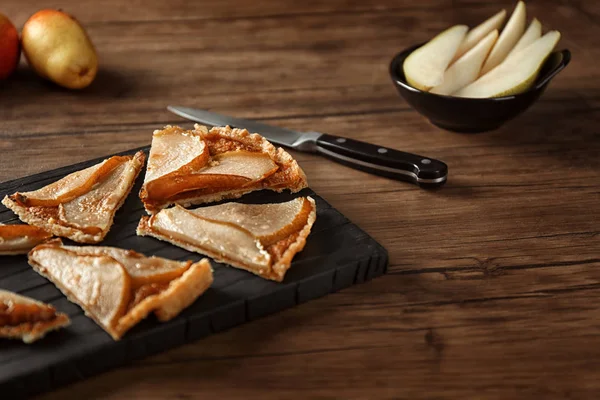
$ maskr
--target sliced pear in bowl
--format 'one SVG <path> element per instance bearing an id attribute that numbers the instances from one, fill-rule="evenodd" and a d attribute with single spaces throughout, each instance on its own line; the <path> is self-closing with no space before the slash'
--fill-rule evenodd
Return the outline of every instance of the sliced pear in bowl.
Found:
<path id="1" fill-rule="evenodd" d="M 420 90 L 427 91 L 434 87 L 443 83 L 444 73 L 454 56 L 458 48 L 462 42 L 466 34 L 468 27 L 464 25 L 456 25 L 446 30 L 439 34 L 427 43 L 414 51 L 409 55 L 403 64 L 403 70 L 408 84 Z"/>
<path id="2" fill-rule="evenodd" d="M 479 43 L 483 39 L 495 30 L 499 31 L 506 17 L 506 10 L 503 9 L 474 28 L 469 30 L 457 51 L 452 62 L 453 63 Z"/>
<path id="3" fill-rule="evenodd" d="M 433 88 L 430 92 L 436 94 L 449 95 L 475 81 L 478 77 L 483 64 L 491 49 L 498 37 L 498 30 L 493 30 L 475 46 L 449 67 L 444 74 L 443 83 Z"/>
<path id="4" fill-rule="evenodd" d="M 481 75 L 484 75 L 500 64 L 506 57 L 522 36 L 525 29 L 526 21 L 526 8 L 523 1 L 519 1 L 516 6 L 510 18 L 495 44 L 482 68 Z"/>
<path id="5" fill-rule="evenodd" d="M 507 96 L 524 92 L 532 86 L 535 81 L 544 62 L 553 50 L 560 39 L 560 33 L 557 31 L 550 31 L 525 48 L 519 51 L 513 56 L 488 73 L 469 85 L 453 94 L 458 97 L 481 98 L 489 98 Z"/>
<path id="6" fill-rule="evenodd" d="M 512 56 L 528 46 L 542 36 L 542 26 L 539 20 L 538 21 L 535 17 L 525 32 L 511 51 L 510 51 L 505 60 L 508 60 Z"/>

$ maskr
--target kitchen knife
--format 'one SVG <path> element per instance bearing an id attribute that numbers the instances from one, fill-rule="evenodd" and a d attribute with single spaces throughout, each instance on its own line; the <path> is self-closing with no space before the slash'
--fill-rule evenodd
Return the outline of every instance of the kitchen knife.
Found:
<path id="1" fill-rule="evenodd" d="M 345 165 L 374 174 L 394 179 L 408 181 L 423 187 L 435 187 L 443 185 L 447 179 L 448 166 L 444 163 L 431 158 L 404 152 L 351 139 L 318 132 L 301 132 L 273 126 L 250 120 L 241 119 L 222 115 L 208 111 L 177 106 L 167 106 L 168 110 L 184 118 L 212 126 L 223 126 L 227 125 L 238 128 L 244 128 L 251 132 L 259 133 L 270 141 L 300 151 L 320 154 Z"/>

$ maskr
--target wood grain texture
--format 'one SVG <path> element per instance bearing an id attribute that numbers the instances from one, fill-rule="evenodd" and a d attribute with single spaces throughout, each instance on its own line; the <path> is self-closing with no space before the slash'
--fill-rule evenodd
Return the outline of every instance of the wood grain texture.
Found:
<path id="1" fill-rule="evenodd" d="M 165 111 L 167 103 L 199 107 L 297 129 L 314 129 L 427 155 L 445 161 L 450 167 L 449 183 L 440 191 L 428 192 L 404 183 L 369 176 L 311 155 L 295 153 L 308 176 L 311 187 L 390 250 L 390 273 L 384 278 L 214 336 L 73 386 L 43 398 L 230 398 L 248 399 L 323 398 L 437 399 L 598 398 L 600 375 L 598 368 L 599 330 L 600 171 L 597 165 L 600 154 L 600 49 L 595 42 L 600 32 L 600 5 L 597 1 L 529 0 L 528 17 L 538 17 L 546 29 L 559 29 L 563 35 L 559 47 L 570 48 L 574 58 L 533 108 L 496 132 L 479 135 L 456 135 L 433 127 L 398 98 L 386 72 L 393 54 L 456 23 L 476 24 L 501 8 L 513 8 L 513 1 L 451 0 L 404 2 L 390 0 L 360 1 L 146 1 L 133 4 L 119 0 L 101 2 L 64 0 L 59 5 L 77 16 L 88 28 L 101 56 L 101 72 L 93 86 L 82 92 L 68 92 L 36 79 L 24 66 L 11 81 L 0 83 L 0 181 L 147 144 L 152 130 L 166 123 L 188 124 Z M 1 11 L 21 25 L 41 4 L 34 0 L 4 0 Z"/>

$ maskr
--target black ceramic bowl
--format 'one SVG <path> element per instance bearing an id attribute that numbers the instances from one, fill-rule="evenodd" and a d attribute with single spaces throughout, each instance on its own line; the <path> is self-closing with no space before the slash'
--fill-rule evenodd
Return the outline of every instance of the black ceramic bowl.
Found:
<path id="1" fill-rule="evenodd" d="M 483 132 L 496 129 L 506 122 L 528 109 L 542 94 L 553 77 L 568 65 L 572 54 L 567 50 L 553 52 L 544 63 L 534 85 L 525 92 L 515 95 L 496 98 L 478 99 L 447 96 L 425 92 L 412 87 L 406 82 L 402 66 L 405 60 L 410 53 L 422 45 L 420 44 L 402 51 L 393 58 L 390 65 L 390 75 L 399 93 L 411 106 L 437 126 L 450 131 L 470 133 Z"/>

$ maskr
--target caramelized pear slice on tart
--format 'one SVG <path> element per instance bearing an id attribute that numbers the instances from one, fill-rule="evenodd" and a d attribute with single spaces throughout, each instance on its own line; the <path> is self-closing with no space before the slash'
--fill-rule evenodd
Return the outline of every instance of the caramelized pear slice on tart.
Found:
<path id="1" fill-rule="evenodd" d="M 56 311 L 54 307 L 28 297 L 4 290 L 0 290 L 0 338 L 19 339 L 26 343 L 31 343 L 44 337 L 48 332 L 68 326 L 70 321 L 67 315 Z"/>
<path id="2" fill-rule="evenodd" d="M 4 225 L 0 224 L 0 255 L 10 255 L 27 254 L 33 247 L 52 237 L 52 235 L 43 229 L 33 226 L 21 224 Z"/>

